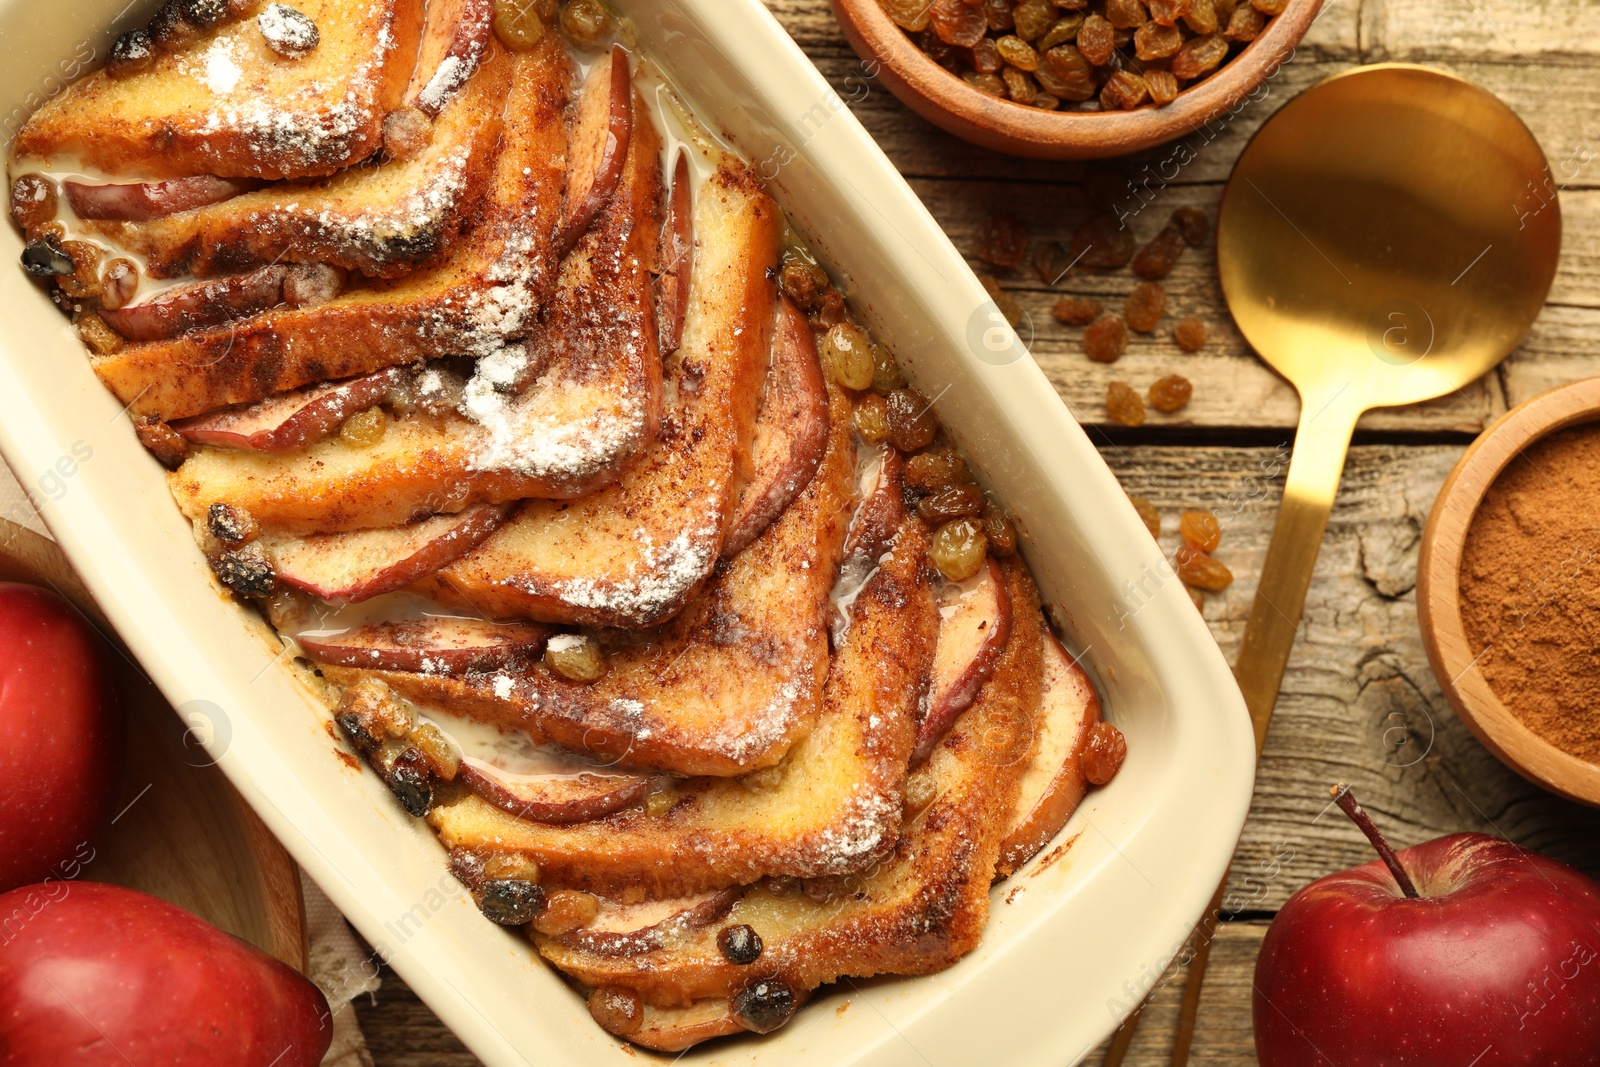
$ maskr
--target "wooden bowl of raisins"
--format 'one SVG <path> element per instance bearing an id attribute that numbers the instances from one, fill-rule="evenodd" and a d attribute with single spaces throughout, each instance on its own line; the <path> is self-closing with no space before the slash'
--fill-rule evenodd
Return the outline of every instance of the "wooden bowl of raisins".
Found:
<path id="1" fill-rule="evenodd" d="M 1131 153 L 1186 135 L 1261 95 L 1318 14 L 1323 0 L 831 0 L 833 11 L 868 72 L 915 112 L 951 133 L 981 146 L 1021 156 L 1061 159 L 1103 158 Z"/>

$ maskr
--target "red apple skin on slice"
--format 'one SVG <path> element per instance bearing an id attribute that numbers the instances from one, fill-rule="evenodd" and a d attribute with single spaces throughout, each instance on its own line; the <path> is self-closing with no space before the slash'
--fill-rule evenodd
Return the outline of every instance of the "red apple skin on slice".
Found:
<path id="1" fill-rule="evenodd" d="M 211 176 L 198 176 L 151 183 L 95 185 L 69 181 L 63 183 L 63 190 L 69 203 L 80 218 L 90 220 L 141 222 L 223 202 L 258 187 L 262 183 L 246 180 L 224 179 Z"/>
<path id="2" fill-rule="evenodd" d="M 553 628 L 541 624 L 492 622 L 485 620 L 445 617 L 427 618 L 362 626 L 337 635 L 296 638 L 303 649 L 316 660 L 338 666 L 459 676 L 476 671 L 495 671 L 519 666 L 539 656 Z"/>
<path id="3" fill-rule="evenodd" d="M 811 481 L 823 459 L 829 431 L 828 401 L 814 331 L 803 313 L 786 297 L 779 298 L 767 387 L 758 416 L 753 450 L 754 474 L 745 486 L 731 515 L 723 550 L 723 559 L 733 558 L 761 534 Z"/>
<path id="4" fill-rule="evenodd" d="M 520 776 L 508 775 L 483 762 L 468 758 L 462 762 L 458 778 L 483 800 L 519 818 L 545 824 L 568 825 L 596 820 L 617 811 L 640 804 L 655 786 L 656 778 L 635 775 L 615 776 L 595 774 Z"/>
<path id="5" fill-rule="evenodd" d="M 688 154 L 680 149 L 674 168 L 667 217 L 663 229 L 659 252 L 660 272 L 657 287 L 657 317 L 662 357 L 670 356 L 680 347 L 689 298 L 689 285 L 693 262 L 693 198 Z"/>
<path id="6" fill-rule="evenodd" d="M 913 767 L 926 760 L 960 714 L 969 708 L 991 675 L 1009 637 L 1011 626 L 1011 606 L 1003 574 L 997 562 L 990 556 L 974 587 L 952 606 L 942 609 L 943 618 L 940 627 L 927 710 L 919 725 L 912 763 Z"/>
<path id="7" fill-rule="evenodd" d="M 674 929 L 688 931 L 704 929 L 724 918 L 745 894 L 746 887 L 734 886 L 683 900 L 682 907 L 663 918 L 647 925 L 630 925 L 627 921 L 628 913 L 647 909 L 660 910 L 652 902 L 636 907 L 622 906 L 611 909 L 615 914 L 609 915 L 603 910 L 598 920 L 588 926 L 553 938 L 557 942 L 576 949 L 613 957 L 625 957 L 645 954 L 660 948 L 665 934 Z"/>
<path id="8" fill-rule="evenodd" d="M 487 50 L 492 32 L 494 0 L 429 0 L 417 68 L 403 100 L 404 105 L 415 107 L 434 119 L 478 68 Z"/>
<path id="9" fill-rule="evenodd" d="M 294 451 L 306 447 L 336 431 L 349 418 L 379 403 L 404 376 L 402 368 L 391 368 L 369 375 L 280 394 L 248 406 L 226 409 L 172 423 L 173 429 L 192 443 L 265 453 Z"/>
<path id="10" fill-rule="evenodd" d="M 432 516 L 402 527 L 277 539 L 267 536 L 263 538 L 275 562 L 279 582 L 335 604 L 354 603 L 403 588 L 430 575 L 476 547 L 506 520 L 514 504 L 474 505 L 457 514 Z"/>
<path id="11" fill-rule="evenodd" d="M 618 187 L 628 152 L 634 118 L 633 94 L 627 53 L 619 46 L 613 46 L 611 53 L 592 68 L 579 99 L 571 129 L 570 173 L 562 221 L 556 247 L 563 257 L 589 228 Z"/>
<path id="12" fill-rule="evenodd" d="M 290 268 L 277 264 L 252 272 L 179 287 L 165 292 L 148 302 L 115 310 L 103 309 L 99 313 L 103 320 L 124 339 L 135 343 L 175 339 L 190 331 L 215 326 L 266 310 L 283 302 L 283 284 Z"/>
<path id="13" fill-rule="evenodd" d="M 1090 788 L 1082 767 L 1082 756 L 1093 728 L 1102 718 L 1098 695 L 1083 668 L 1070 657 L 1057 638 L 1046 627 L 1044 654 L 1044 692 L 1039 721 L 1038 751 L 1023 780 L 1015 814 L 998 853 L 995 881 L 1005 879 L 1023 866 L 1061 831 Z"/>

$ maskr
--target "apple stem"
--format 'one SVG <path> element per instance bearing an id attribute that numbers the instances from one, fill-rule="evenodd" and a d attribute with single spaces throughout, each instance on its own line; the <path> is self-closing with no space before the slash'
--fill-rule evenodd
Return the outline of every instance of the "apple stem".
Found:
<path id="1" fill-rule="evenodd" d="M 1411 879 L 1400 863 L 1395 852 L 1371 818 L 1355 798 L 1347 784 L 1342 783 L 1330 790 L 1338 805 L 1356 825 L 1360 828 L 1391 872 L 1406 898 L 1417 899 L 1420 895 Z"/>

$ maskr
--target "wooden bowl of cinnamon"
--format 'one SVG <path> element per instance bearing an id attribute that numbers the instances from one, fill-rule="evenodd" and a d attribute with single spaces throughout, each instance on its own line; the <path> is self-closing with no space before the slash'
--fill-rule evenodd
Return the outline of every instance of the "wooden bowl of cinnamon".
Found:
<path id="1" fill-rule="evenodd" d="M 1497 758 L 1536 784 L 1571 799 L 1600 807 L 1600 378 L 1588 378 L 1548 391 L 1514 408 L 1488 428 L 1467 450 L 1442 487 L 1423 535 L 1418 565 L 1417 604 L 1425 649 L 1439 685 L 1459 716 Z"/>

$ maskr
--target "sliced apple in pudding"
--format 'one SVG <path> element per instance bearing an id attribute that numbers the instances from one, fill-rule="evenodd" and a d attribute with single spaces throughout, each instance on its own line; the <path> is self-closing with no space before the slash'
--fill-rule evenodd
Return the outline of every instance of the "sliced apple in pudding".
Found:
<path id="1" fill-rule="evenodd" d="M 942 618 L 933 674 L 925 711 L 919 723 L 917 743 L 913 756 L 914 766 L 926 759 L 957 718 L 968 709 L 991 675 L 1012 629 L 1011 605 L 999 564 L 991 557 L 975 579 L 950 588 L 951 602 L 941 606 Z"/>
<path id="2" fill-rule="evenodd" d="M 136 417 L 153 416 L 169 421 L 295 389 L 323 380 L 349 377 L 430 358 L 489 355 L 531 331 L 556 282 L 559 260 L 554 251 L 567 149 L 566 103 L 573 63 L 553 33 L 530 52 L 513 55 L 500 148 L 488 172 L 486 192 L 472 224 L 441 257 L 400 278 L 352 287 L 334 300 L 311 308 L 280 307 L 221 327 L 191 332 L 175 340 L 132 345 L 92 360 L 95 371 Z"/>
<path id="3" fill-rule="evenodd" d="M 177 337 L 189 331 L 218 325 L 259 312 L 282 302 L 284 282 L 290 268 L 272 265 L 247 274 L 176 287 L 144 303 L 113 310 L 105 308 L 99 313 L 108 326 L 129 341 L 153 341 Z"/>
<path id="4" fill-rule="evenodd" d="M 1093 726 L 1100 720 L 1100 705 L 1093 685 L 1081 667 L 1070 657 L 1055 636 L 1047 631 L 1044 650 L 1044 694 L 1039 721 L 1037 753 L 1027 770 L 997 859 L 996 880 L 1011 876 L 1059 833 L 1083 798 L 1089 786 L 1080 761 Z"/>
<path id="5" fill-rule="evenodd" d="M 407 587 L 470 550 L 503 523 L 510 509 L 503 505 L 478 505 L 456 514 L 438 515 L 401 527 L 299 537 L 264 534 L 261 541 L 274 560 L 279 581 L 332 603 L 354 603 Z"/>
<path id="6" fill-rule="evenodd" d="M 674 617 L 703 586 L 720 555 L 739 470 L 749 453 L 769 349 L 775 296 L 771 273 L 778 259 L 778 213 L 744 164 L 729 160 L 697 195 L 695 230 L 700 237 L 682 346 L 667 365 L 667 402 L 658 439 L 616 485 L 570 502 L 529 501 L 500 533 L 418 590 L 447 602 L 475 604 L 493 616 L 640 629 Z M 636 144 L 650 124 L 641 122 L 635 132 Z"/>
<path id="7" fill-rule="evenodd" d="M 436 117 L 477 70 L 492 45 L 494 0 L 428 0 L 417 65 L 403 99 L 404 105 L 416 108 L 430 117 Z"/>
<path id="8" fill-rule="evenodd" d="M 224 202 L 256 187 L 257 183 L 246 180 L 217 178 L 213 176 L 198 176 L 151 183 L 95 184 L 69 180 L 62 183 L 63 192 L 74 212 L 83 220 L 146 221 Z"/>
<path id="9" fill-rule="evenodd" d="M 399 384 L 406 372 L 394 368 L 342 382 L 330 382 L 275 396 L 251 405 L 227 409 L 173 423 L 171 427 L 191 443 L 258 452 L 287 452 L 304 448 L 336 431 L 347 419 L 378 404 Z"/>
<path id="10" fill-rule="evenodd" d="M 469 757 L 463 760 L 458 776 L 479 798 L 517 818 L 550 825 L 563 825 L 592 821 L 626 808 L 640 805 L 656 784 L 656 779 L 644 776 L 589 773 L 542 775 L 519 775 L 500 770 L 485 762 Z"/>
<path id="11" fill-rule="evenodd" d="M 602 900 L 595 919 L 584 927 L 555 937 L 562 944 L 603 955 L 620 957 L 641 955 L 660 947 L 667 941 L 680 934 L 702 930 L 723 919 L 744 894 L 744 887 L 731 887 L 682 898 L 631 903 Z"/>
<path id="12" fill-rule="evenodd" d="M 605 58 L 596 63 L 587 76 L 572 125 L 570 169 L 557 248 L 563 253 L 571 248 L 596 220 L 619 186 L 630 145 L 636 104 L 627 55 L 620 46 L 614 46 Z"/>
<path id="13" fill-rule="evenodd" d="M 687 151 L 680 150 L 674 166 L 667 213 L 658 254 L 657 313 L 661 350 L 664 357 L 676 352 L 681 343 L 684 320 L 687 311 L 694 253 L 693 222 L 693 188 Z"/>
<path id="14" fill-rule="evenodd" d="M 742 488 L 729 522 L 722 556 L 732 558 L 758 537 L 789 505 L 814 476 L 829 442 L 829 404 L 813 329 L 803 313 L 786 297 L 780 297 L 773 337 L 772 355 L 752 449 L 753 475 Z"/>
<path id="15" fill-rule="evenodd" d="M 326 664 L 364 669 L 454 675 L 516 668 L 535 660 L 541 653 L 552 628 L 538 624 L 493 622 L 485 620 L 441 616 L 356 626 L 339 632 L 308 631 L 294 636 L 306 654 Z"/>

